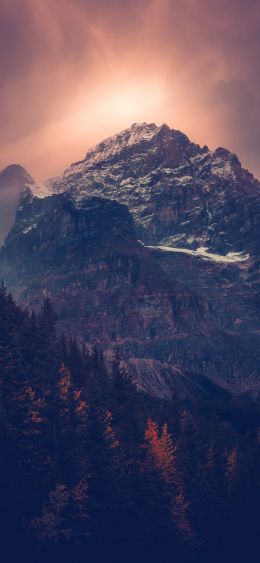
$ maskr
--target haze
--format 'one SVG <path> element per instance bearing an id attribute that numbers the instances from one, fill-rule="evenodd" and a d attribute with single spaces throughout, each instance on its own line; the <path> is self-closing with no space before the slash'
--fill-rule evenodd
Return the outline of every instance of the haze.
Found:
<path id="1" fill-rule="evenodd" d="M 0 0 L 0 119 L 1 127 L 0 150 L 0 169 L 13 162 L 21 163 L 35 178 L 44 179 L 60 172 L 73 161 L 81 159 L 89 147 L 137 121 L 165 122 L 172 127 L 184 131 L 193 141 L 213 147 L 224 146 L 237 153 L 243 164 L 260 178 L 259 154 L 260 150 L 260 79 L 259 68 L 260 46 L 260 8 L 257 0 L 109 0 Z"/>

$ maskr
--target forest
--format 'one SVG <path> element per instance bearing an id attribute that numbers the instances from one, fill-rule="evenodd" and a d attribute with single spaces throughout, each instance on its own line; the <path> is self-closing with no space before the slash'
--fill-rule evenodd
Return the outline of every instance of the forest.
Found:
<path id="1" fill-rule="evenodd" d="M 171 563 L 245 561 L 252 563 L 257 560 L 258 548 L 260 492 L 260 460 L 257 430 L 260 425 L 258 412 L 249 403 L 240 401 L 205 378 L 204 384 L 212 389 L 211 398 L 200 401 L 180 400 L 177 396 L 169 400 L 162 400 L 144 394 L 124 367 L 117 353 L 110 369 L 106 366 L 101 349 L 85 345 L 74 338 L 60 335 L 56 329 L 56 315 L 48 298 L 37 314 L 20 309 L 2 284 L 0 292 L 0 400 L 1 552 L 3 561 L 68 561 L 96 563 Z"/>

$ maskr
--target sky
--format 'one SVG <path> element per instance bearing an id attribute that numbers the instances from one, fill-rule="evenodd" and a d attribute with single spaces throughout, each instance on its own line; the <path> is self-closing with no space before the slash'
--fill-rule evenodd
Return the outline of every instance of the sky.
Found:
<path id="1" fill-rule="evenodd" d="M 61 173 L 71 162 L 82 159 L 90 147 L 136 122 L 164 123 L 187 134 L 193 141 L 214 148 L 223 146 L 238 154 L 243 165 L 260 178 L 260 74 L 259 70 L 260 50 L 260 0 L 0 0 L 0 169 L 11 163 L 20 163 L 37 179 L 44 179 Z"/>

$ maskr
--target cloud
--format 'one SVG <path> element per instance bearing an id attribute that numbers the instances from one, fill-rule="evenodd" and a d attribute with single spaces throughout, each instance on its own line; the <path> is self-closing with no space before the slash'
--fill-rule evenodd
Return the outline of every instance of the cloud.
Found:
<path id="1" fill-rule="evenodd" d="M 260 101 L 260 78 L 259 73 L 260 39 L 259 35 L 260 13 L 258 0 L 187 0 L 79 0 L 0 0 L 0 69 L 1 75 L 0 100 L 1 139 L 0 143 L 1 167 L 12 161 L 19 161 L 37 176 L 44 177 L 62 170 L 71 160 L 80 158 L 91 144 L 137 120 L 147 120 L 165 122 L 186 132 L 192 139 L 203 144 L 226 146 L 238 154 L 244 164 L 260 176 L 259 152 L 260 148 L 260 119 L 258 110 Z M 131 96 L 139 99 L 138 103 L 126 102 Z"/>

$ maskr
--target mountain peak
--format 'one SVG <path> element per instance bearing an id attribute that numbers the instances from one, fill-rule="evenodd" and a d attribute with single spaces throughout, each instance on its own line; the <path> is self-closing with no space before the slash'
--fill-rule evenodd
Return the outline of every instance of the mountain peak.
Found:
<path id="1" fill-rule="evenodd" d="M 94 152 L 105 151 L 103 150 L 114 145 L 117 149 L 121 146 L 128 146 L 144 141 L 150 141 L 154 135 L 158 132 L 160 128 L 154 123 L 148 123 L 145 122 L 141 123 L 133 123 L 129 128 L 125 129 L 118 133 L 106 139 L 100 143 L 95 147 L 87 152 L 86 158 Z"/>
<path id="2" fill-rule="evenodd" d="M 29 173 L 23 168 L 20 164 L 12 163 L 0 171 L 0 182 L 3 183 L 14 179 L 30 183 L 34 181 L 33 180 Z"/>
<path id="3" fill-rule="evenodd" d="M 153 137 L 157 134 L 160 129 L 155 123 L 148 124 L 144 122 L 142 123 L 134 123 L 128 128 L 108 138 L 89 150 L 86 155 L 84 160 L 73 163 L 65 172 L 65 176 L 68 176 L 76 172 L 81 172 L 82 168 L 84 168 L 86 164 L 90 167 L 101 161 L 108 160 L 120 152 L 134 145 L 151 141 Z"/>
<path id="4" fill-rule="evenodd" d="M 155 129 L 155 130 L 159 128 L 155 123 L 139 122 L 134 122 L 130 127 L 122 131 L 133 130 L 151 129 Z"/>
<path id="5" fill-rule="evenodd" d="M 33 183 L 33 179 L 25 169 L 20 164 L 12 164 L 0 171 L 0 246 L 1 246 L 6 236 L 13 225 L 14 224 L 16 211 L 20 201 L 24 188 Z"/>

